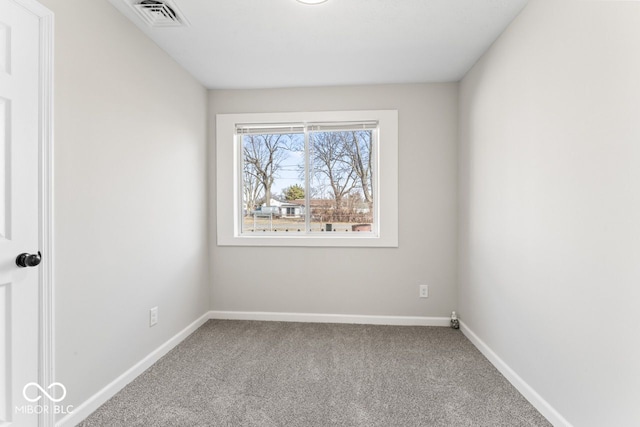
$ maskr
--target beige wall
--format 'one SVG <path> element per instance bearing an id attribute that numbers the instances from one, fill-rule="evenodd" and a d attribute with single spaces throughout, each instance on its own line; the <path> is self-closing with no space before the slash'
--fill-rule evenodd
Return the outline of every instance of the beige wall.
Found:
<path id="1" fill-rule="evenodd" d="M 448 316 L 456 307 L 456 185 L 457 84 L 398 85 L 261 90 L 214 90 L 209 92 L 210 165 L 215 165 L 215 114 L 220 113 L 243 113 L 382 109 L 397 109 L 399 113 L 399 194 L 400 201 L 399 248 L 334 248 L 216 247 L 216 220 L 210 217 L 211 241 L 211 305 L 214 310 L 414 316 Z M 210 173 L 210 211 L 215 212 L 216 190 L 215 173 Z M 430 298 L 418 299 L 418 286 L 421 282 L 430 285 Z"/>
<path id="2" fill-rule="evenodd" d="M 533 0 L 461 83 L 460 95 L 460 313 L 463 321 L 562 416 L 575 426 L 633 426 L 640 422 L 640 341 L 637 318 L 640 295 L 640 70 L 640 2 L 578 2 Z"/>
<path id="3" fill-rule="evenodd" d="M 56 378 L 68 388 L 65 404 L 77 406 L 208 310 L 206 194 L 206 90 L 182 69 L 105 0 L 42 0 L 55 14 L 55 132 Z M 148 310 L 159 305 L 159 324 L 153 328 L 148 327 Z"/>

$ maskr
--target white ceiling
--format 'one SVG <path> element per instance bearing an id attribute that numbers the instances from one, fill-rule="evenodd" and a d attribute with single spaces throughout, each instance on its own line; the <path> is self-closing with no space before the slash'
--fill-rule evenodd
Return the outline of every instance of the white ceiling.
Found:
<path id="1" fill-rule="evenodd" d="M 109 0 L 116 7 L 180 64 L 208 88 L 260 88 L 454 81 L 461 79 L 469 69 L 524 7 L 528 0 L 331 0 L 319 5 L 305 5 L 293 0 L 170 0 L 189 21 L 190 26 L 177 28 L 150 28 L 128 6 L 129 0 Z"/>

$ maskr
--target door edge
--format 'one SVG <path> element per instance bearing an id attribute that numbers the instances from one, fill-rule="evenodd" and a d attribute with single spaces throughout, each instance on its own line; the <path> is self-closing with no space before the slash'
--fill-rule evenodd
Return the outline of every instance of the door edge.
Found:
<path id="1" fill-rule="evenodd" d="M 54 13 L 36 0 L 10 0 L 38 18 L 39 24 L 39 68 L 38 72 L 39 84 L 39 142 L 38 146 L 39 154 L 39 245 L 43 255 L 39 271 L 39 321 L 38 344 L 39 348 L 38 363 L 38 381 L 42 386 L 47 387 L 55 382 L 54 325 L 54 210 L 54 172 L 54 150 L 54 105 L 53 101 L 54 87 L 54 71 L 53 67 L 54 51 Z M 39 416 L 38 423 L 39 427 L 55 427 L 55 414 L 51 411 L 44 411 Z"/>

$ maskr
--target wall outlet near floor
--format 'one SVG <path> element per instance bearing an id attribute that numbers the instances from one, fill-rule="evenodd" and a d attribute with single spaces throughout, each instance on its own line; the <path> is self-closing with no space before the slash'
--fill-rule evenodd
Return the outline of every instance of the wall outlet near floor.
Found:
<path id="1" fill-rule="evenodd" d="M 157 324 L 158 322 L 158 306 L 151 308 L 149 312 L 149 326 L 151 327 Z"/>
<path id="2" fill-rule="evenodd" d="M 429 294 L 428 285 L 420 285 L 419 288 L 419 297 L 422 298 L 428 298 L 429 296 Z"/>

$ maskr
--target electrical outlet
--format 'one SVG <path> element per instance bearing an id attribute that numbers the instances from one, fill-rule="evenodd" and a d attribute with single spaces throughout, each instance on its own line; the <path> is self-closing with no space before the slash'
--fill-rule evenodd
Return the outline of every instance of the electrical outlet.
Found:
<path id="1" fill-rule="evenodd" d="M 151 327 L 157 324 L 158 322 L 158 306 L 151 308 L 149 312 L 149 326 Z"/>
<path id="2" fill-rule="evenodd" d="M 428 285 L 420 285 L 419 288 L 419 297 L 422 298 L 428 298 L 429 294 L 428 287 Z"/>

